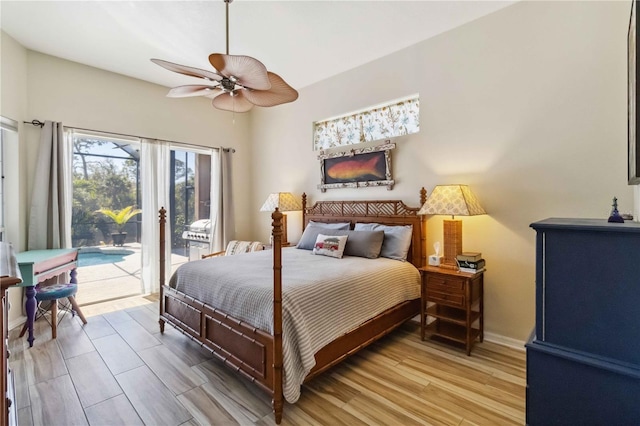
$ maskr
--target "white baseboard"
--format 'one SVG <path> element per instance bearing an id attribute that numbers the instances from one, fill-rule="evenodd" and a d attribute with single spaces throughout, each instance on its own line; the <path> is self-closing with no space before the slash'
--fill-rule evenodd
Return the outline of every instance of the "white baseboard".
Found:
<path id="1" fill-rule="evenodd" d="M 487 341 L 509 347 L 513 349 L 525 352 L 525 341 L 518 340 L 501 335 L 484 331 L 484 340 Z M 418 315 L 410 320 L 416 322 L 419 326 L 420 322 L 420 316 Z"/>
<path id="2" fill-rule="evenodd" d="M 22 327 L 23 325 L 26 321 L 26 316 L 22 316 L 18 318 L 13 320 L 8 323 L 8 329 L 11 330 L 18 327 Z"/>
<path id="3" fill-rule="evenodd" d="M 518 340 L 501 335 L 493 333 L 488 332 L 484 331 L 484 340 L 487 341 L 505 346 L 510 347 L 510 348 L 524 352 L 525 350 L 525 341 Z"/>

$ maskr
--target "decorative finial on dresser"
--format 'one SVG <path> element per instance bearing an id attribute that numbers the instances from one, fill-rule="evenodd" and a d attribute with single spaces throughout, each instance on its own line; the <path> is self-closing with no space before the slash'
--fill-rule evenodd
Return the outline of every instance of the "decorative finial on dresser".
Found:
<path id="1" fill-rule="evenodd" d="M 617 198 L 614 196 L 613 200 L 612 209 L 611 213 L 608 219 L 608 222 L 617 223 L 624 223 L 624 220 L 620 214 L 619 214 L 617 206 Z"/>

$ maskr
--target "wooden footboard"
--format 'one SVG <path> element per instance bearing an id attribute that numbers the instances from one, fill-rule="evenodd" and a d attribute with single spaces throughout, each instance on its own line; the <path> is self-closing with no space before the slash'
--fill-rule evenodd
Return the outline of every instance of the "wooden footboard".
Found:
<path id="1" fill-rule="evenodd" d="M 282 214 L 277 210 L 272 214 L 274 305 L 274 317 L 273 334 L 258 329 L 206 304 L 165 285 L 165 235 L 166 211 L 162 207 L 160 214 L 160 330 L 164 332 L 164 325 L 166 321 L 209 350 L 227 365 L 271 395 L 276 423 L 281 423 L 284 402 L 283 393 L 282 312 L 281 242 L 282 226 Z M 407 260 L 417 266 L 425 265 L 424 246 L 425 236 L 424 223 L 417 213 L 419 208 L 410 208 L 400 201 L 341 201 L 319 202 L 310 208 L 306 208 L 306 195 L 303 195 L 303 225 L 310 220 L 325 221 L 375 222 L 385 224 L 413 226 L 413 239 Z M 391 331 L 420 312 L 419 298 L 399 304 L 368 321 L 360 327 L 328 344 L 315 355 L 316 365 L 304 380 L 309 380 Z M 425 203 L 426 193 L 423 187 L 420 193 L 420 206 Z"/>
<path id="2" fill-rule="evenodd" d="M 262 390 L 273 396 L 273 336 L 179 292 L 165 285 L 162 289 L 161 306 L 161 321 L 167 322 L 204 347 L 230 367 L 252 382 L 256 383 Z M 342 336 L 321 349 L 315 354 L 316 364 L 305 379 L 306 382 L 392 331 L 403 323 L 419 314 L 420 310 L 419 298 L 396 306 L 382 313 L 351 332 Z"/>
<path id="3" fill-rule="evenodd" d="M 316 364 L 305 379 L 305 383 L 353 354 L 389 333 L 408 320 L 416 316 L 420 313 L 420 299 L 414 299 L 391 308 L 363 324 L 358 328 L 340 337 L 318 351 L 315 355 Z"/>
<path id="4" fill-rule="evenodd" d="M 161 319 L 171 324 L 209 350 L 217 357 L 230 367 L 239 372 L 246 378 L 256 383 L 266 392 L 273 394 L 273 336 L 248 324 L 237 320 L 226 314 L 169 287 L 165 285 L 162 290 L 161 307 Z"/>

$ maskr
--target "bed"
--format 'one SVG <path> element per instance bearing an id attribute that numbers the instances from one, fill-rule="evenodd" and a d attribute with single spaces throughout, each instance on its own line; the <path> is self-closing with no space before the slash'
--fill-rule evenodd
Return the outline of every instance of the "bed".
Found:
<path id="1" fill-rule="evenodd" d="M 282 213 L 276 210 L 272 215 L 273 248 L 268 251 L 190 262 L 182 267 L 166 283 L 164 273 L 164 251 L 160 252 L 160 331 L 168 323 L 204 346 L 227 365 L 271 395 L 276 424 L 281 422 L 285 399 L 292 403 L 298 398 L 301 385 L 420 313 L 419 290 L 397 287 L 403 276 L 409 281 L 416 280 L 417 268 L 425 264 L 425 231 L 423 219 L 416 214 L 420 207 L 409 207 L 399 200 L 367 201 L 319 201 L 309 208 L 303 193 L 303 228 L 312 222 L 361 224 L 376 224 L 396 227 L 411 226 L 410 245 L 405 262 L 389 259 L 367 259 L 345 256 L 340 260 L 310 255 L 310 251 L 281 247 Z M 365 294 L 377 287 L 383 288 L 392 281 L 394 285 L 383 298 L 369 297 L 376 310 L 363 312 L 356 306 L 345 307 L 351 296 L 339 289 L 370 285 Z M 343 274 L 334 271 L 333 264 L 355 272 L 354 279 L 344 278 L 349 284 L 336 285 L 334 279 Z M 164 247 L 165 212 L 160 210 L 160 246 Z M 308 276 L 320 277 L 323 283 L 307 283 L 301 272 L 312 271 Z M 312 294 L 311 302 L 294 299 L 299 292 Z M 228 287 L 207 286 L 207 280 L 227 282 Z M 259 291 L 259 297 L 246 297 L 249 288 Z M 420 206 L 425 203 L 426 190 L 420 190 Z M 340 324 L 322 322 L 340 316 Z M 247 307 L 241 307 L 237 297 L 246 299 Z M 241 295 L 231 295 L 229 288 L 235 288 Z M 233 272 L 239 269 L 247 274 L 242 277 Z M 247 312 L 262 312 L 262 315 L 250 316 Z M 218 275 L 212 278 L 211 270 L 216 270 Z M 371 265 L 381 269 L 376 272 Z"/>

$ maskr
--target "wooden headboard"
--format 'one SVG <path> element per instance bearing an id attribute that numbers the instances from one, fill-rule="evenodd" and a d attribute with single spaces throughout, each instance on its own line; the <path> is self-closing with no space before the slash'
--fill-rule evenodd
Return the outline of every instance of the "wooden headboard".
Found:
<path id="1" fill-rule="evenodd" d="M 423 187 L 420 191 L 420 203 L 418 207 L 409 207 L 399 200 L 327 201 L 318 201 L 312 207 L 307 207 L 306 193 L 302 195 L 303 217 L 303 231 L 310 220 L 321 222 L 350 222 L 352 230 L 356 222 L 365 223 L 378 223 L 388 225 L 412 225 L 413 229 L 412 242 L 406 259 L 418 268 L 426 265 L 426 233 L 425 222 L 422 217 L 417 214 L 420 208 L 426 202 L 426 191 Z"/>

